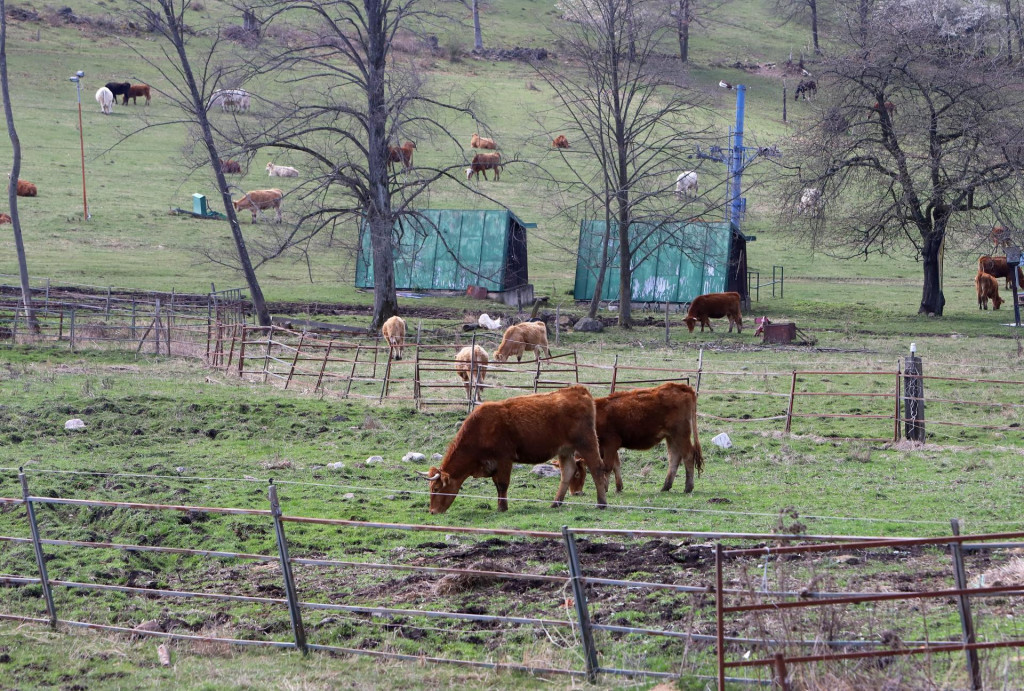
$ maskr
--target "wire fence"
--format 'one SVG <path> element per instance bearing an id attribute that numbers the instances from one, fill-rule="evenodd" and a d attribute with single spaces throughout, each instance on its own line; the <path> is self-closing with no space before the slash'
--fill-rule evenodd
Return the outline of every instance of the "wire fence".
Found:
<path id="1" fill-rule="evenodd" d="M 680 363 L 662 358 L 664 365 L 632 364 L 618 354 L 584 353 L 574 349 L 517 361 L 472 363 L 482 376 L 464 381 L 457 372 L 456 353 L 464 347 L 482 345 L 494 351 L 497 335 L 476 336 L 450 345 L 417 343 L 405 349 L 412 359 L 394 360 L 389 346 L 378 338 L 371 341 L 340 340 L 274 327 L 258 327 L 240 324 L 211 329 L 210 364 L 244 378 L 274 382 L 286 388 L 295 385 L 313 393 L 378 401 L 412 401 L 417 408 L 434 405 L 463 406 L 470 412 L 480 399 L 492 400 L 576 384 L 586 384 L 596 396 L 622 389 L 679 381 L 692 384 L 700 397 L 699 416 L 706 420 L 792 434 L 811 434 L 823 437 L 895 442 L 903 438 L 916 439 L 905 430 L 925 428 L 924 409 L 929 409 L 930 440 L 979 439 L 984 430 L 1016 434 L 1024 421 L 1024 403 L 1019 402 L 1023 380 L 1007 378 L 957 377 L 923 374 L 919 357 L 909 372 L 897 361 L 891 369 L 796 369 L 788 371 L 715 368 L 712 354 L 701 350 L 695 363 Z M 918 385 L 908 394 L 907 381 Z"/>
<path id="2" fill-rule="evenodd" d="M 1020 549 L 1024 531 L 964 536 L 955 534 L 921 539 L 828 535 L 691 532 L 562 527 L 560 531 L 497 529 L 348 520 L 284 513 L 276 484 L 267 487 L 266 508 L 181 505 L 33 495 L 25 473 L 18 474 L 22 497 L 0 497 L 6 531 L 22 521 L 22 535 L 0 535 L 0 586 L 5 592 L 0 619 L 200 642 L 318 651 L 596 679 L 599 674 L 657 678 L 699 677 L 720 682 L 789 685 L 800 678 L 789 670 L 799 665 L 845 665 L 859 659 L 883 659 L 892 667 L 830 668 L 860 675 L 904 675 L 907 668 L 891 661 L 916 654 L 947 661 L 956 672 L 944 672 L 952 687 L 1021 686 L 1024 662 L 1002 652 L 1024 646 L 1024 632 L 1001 623 L 1020 603 L 1024 584 L 986 584 L 985 575 L 999 550 Z M 174 514 L 182 519 L 157 540 L 126 542 L 97 539 L 109 527 L 156 514 Z M 230 521 L 233 534 L 245 545 L 260 527 L 269 535 L 254 551 L 218 546 L 189 527 L 207 521 Z M 210 625 L 191 631 L 167 612 L 182 599 L 210 612 Z M 460 553 L 445 560 L 434 542 L 415 549 L 398 546 L 409 533 L 457 539 Z M 116 573 L 96 573 L 82 550 L 121 553 L 125 569 Z M 949 549 L 955 588 L 942 587 L 933 561 Z M 864 562 L 825 562 L 808 556 L 838 551 Z M 137 623 L 153 607 L 163 607 L 163 619 Z M 83 515 L 94 518 L 92 536 L 79 534 Z M 833 616 L 791 616 L 814 609 L 841 612 Z M 353 534 L 376 548 L 351 551 Z M 942 618 L 938 609 L 956 604 L 958 616 Z M 730 668 L 754 671 L 755 676 L 726 677 Z M 808 581 L 823 585 L 858 584 L 859 589 L 807 586 Z M 952 653 L 967 653 L 967 665 L 953 664 Z M 246 615 L 262 622 L 256 629 L 245 627 Z"/>

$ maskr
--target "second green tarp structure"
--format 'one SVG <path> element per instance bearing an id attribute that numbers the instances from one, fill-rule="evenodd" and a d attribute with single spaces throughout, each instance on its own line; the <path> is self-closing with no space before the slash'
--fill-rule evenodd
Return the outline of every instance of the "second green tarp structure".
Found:
<path id="1" fill-rule="evenodd" d="M 631 278 L 633 302 L 658 302 L 685 303 L 702 294 L 729 291 L 738 291 L 745 300 L 747 295 L 745 239 L 741 233 L 732 230 L 727 222 L 694 221 L 689 223 L 669 223 L 657 225 L 639 223 L 633 225 L 634 243 L 640 248 L 635 252 Z M 601 263 L 601 248 L 606 236 L 605 221 L 591 220 L 581 222 L 574 292 L 574 300 L 590 300 L 593 296 Z M 619 299 L 619 248 L 617 227 L 613 223 L 608 240 L 606 275 L 600 299 L 614 301 Z"/>
<path id="2" fill-rule="evenodd" d="M 463 290 L 472 285 L 481 286 L 492 292 L 506 292 L 528 284 L 526 228 L 531 227 L 507 210 L 469 210 L 431 209 L 418 211 L 396 222 L 395 281 L 397 289 L 418 291 L 439 290 Z M 364 225 L 360 234 L 356 271 L 356 287 L 372 288 L 374 282 L 369 228 Z"/>

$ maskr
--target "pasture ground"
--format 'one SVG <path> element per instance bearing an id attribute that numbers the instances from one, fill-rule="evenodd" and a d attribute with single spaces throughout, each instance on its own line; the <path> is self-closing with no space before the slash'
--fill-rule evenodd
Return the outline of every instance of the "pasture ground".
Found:
<path id="1" fill-rule="evenodd" d="M 408 403 L 345 401 L 251 383 L 183 361 L 59 349 L 0 347 L 0 496 L 19 496 L 15 467 L 26 466 L 34 493 L 171 503 L 266 508 L 265 480 L 274 476 L 280 485 L 287 514 L 546 530 L 573 526 L 761 532 L 802 523 L 809 532 L 905 535 L 946 534 L 950 517 L 962 518 L 972 533 L 1020 526 L 1020 427 L 1005 431 L 930 426 L 937 442 L 921 448 L 877 442 L 833 440 L 849 428 L 872 437 L 865 423 L 807 419 L 788 437 L 775 424 L 725 423 L 706 416 L 699 425 L 708 464 L 692 495 L 659 492 L 665 467 L 661 451 L 625 452 L 626 488 L 603 513 L 594 510 L 592 491 L 551 510 L 554 481 L 516 469 L 506 514 L 498 514 L 490 481 L 471 480 L 445 516 L 428 517 L 423 483 L 401 458 L 407 451 L 443 452 L 465 412 L 455 407 L 414 412 Z M 227 244 L 224 224 L 169 215 L 170 207 L 189 207 L 191 193 L 213 189 L 206 170 L 189 168 L 190 141 L 181 126 L 147 127 L 176 117 L 155 71 L 132 55 L 121 38 L 62 20 L 49 8 L 37 7 L 44 19 L 10 24 L 12 100 L 24 151 L 22 177 L 39 185 L 39 198 L 20 200 L 31 274 L 65 283 L 201 292 L 240 285 L 237 275 L 200 257 Z M 764 386 L 780 391 L 787 385 L 768 374 L 803 369 L 891 369 L 914 341 L 928 374 L 1019 380 L 1022 345 L 1003 325 L 1013 310 L 979 312 L 973 290 L 974 259 L 989 248 L 968 237 L 950 237 L 945 260 L 946 313 L 940 320 L 917 315 L 921 270 L 911 253 L 838 262 L 798 246 L 776 219 L 781 202 L 771 184 L 770 163 L 752 167 L 746 230 L 758 236 L 749 247 L 751 268 L 769 276 L 773 265 L 786 267 L 785 298 L 763 291 L 742 334 L 688 334 L 674 314 L 671 345 L 666 348 L 660 312 L 637 314 L 653 323 L 629 331 L 611 328 L 601 335 L 562 334 L 561 348 L 576 347 L 585 360 L 693 368 L 699 347 L 720 370 L 763 373 Z M 156 642 L 0 623 L 0 677 L 17 688 L 381 688 L 582 686 L 581 682 L 423 665 L 182 644 L 173 646 L 173 667 L 157 665 Z M 732 120 L 733 96 L 714 87 L 720 79 L 748 83 L 747 141 L 769 145 L 796 131 L 810 104 L 790 102 L 790 124 L 781 123 L 779 79 L 720 66 L 739 61 L 781 61 L 807 39 L 795 23 L 765 32 L 767 0 L 730 4 L 731 21 L 694 38 L 692 80 L 712 105 L 708 118 L 725 133 Z M 482 118 L 507 151 L 562 175 L 566 163 L 546 147 L 558 122 L 553 93 L 525 66 L 466 57 L 467 32 L 455 30 L 439 38 L 446 55 L 410 57 L 431 75 L 438 91 L 484 103 Z M 260 269 L 261 284 L 276 313 L 356 325 L 368 324 L 370 296 L 354 289 L 349 236 L 314 247 L 311 267 L 292 255 Z M 104 539 L 273 553 L 273 538 L 264 525 L 64 508 L 41 511 L 42 520 L 72 539 Z M 361 620 L 323 624 L 328 641 L 407 652 L 421 651 L 581 666 L 571 641 L 495 632 L 462 636 L 413 621 L 396 629 Z M 531 282 L 565 313 L 582 313 L 571 301 L 575 223 L 560 212 L 555 196 L 525 164 L 482 189 L 538 227 L 529 236 Z M 54 548 L 50 565 L 52 577 L 260 590 L 279 583 L 274 573 L 235 573 L 221 564 Z M 59 603 L 62 615 L 134 626 L 167 610 L 196 630 L 287 638 L 287 614 L 253 607 L 218 608 L 64 592 Z M 296 549 L 337 558 L 446 560 L 480 563 L 484 541 L 428 540 L 395 531 L 374 535 L 295 530 Z M 948 574 L 948 557 L 926 551 L 903 560 L 874 560 L 855 575 L 807 564 L 786 576 L 807 581 L 822 570 L 838 588 L 881 573 L 882 584 L 937 584 Z M 304 575 L 303 587 L 320 596 L 413 601 L 437 596 L 425 582 Z M 493 2 L 489 16 L 504 45 L 556 46 L 526 18 L 553 17 L 552 1 Z M 494 303 L 432 298 L 399 300 L 424 330 L 450 335 L 466 315 L 513 316 Z M 453 594 L 450 605 L 566 616 L 561 593 L 483 590 Z M 631 546 L 592 553 L 636 576 L 674 568 L 696 544 Z M 614 621 L 654 624 L 683 621 L 707 605 L 625 598 L 597 606 Z M 753 315 L 792 320 L 819 340 L 815 348 L 763 349 L 752 335 Z M 152 106 L 116 106 L 113 116 L 101 116 L 92 93 L 110 79 L 144 81 L 156 87 Z M 609 639 L 607 655 L 669 669 L 690 653 L 670 646 Z M 91 221 L 82 218 L 76 105 L 67 77 L 79 68 L 88 74 L 82 102 Z M 707 400 L 729 417 L 776 415 L 776 403 L 730 394 Z M 906 637 L 955 633 L 955 614 L 903 614 Z M 493 207 L 452 180 L 431 191 L 432 207 Z M 416 157 L 428 164 L 455 164 L 463 153 L 444 143 L 420 142 Z M 897 611 L 846 620 L 850 630 L 870 636 L 901 619 Z M 4 592 L 10 611 L 39 615 L 39 593 L 28 587 Z M 32 569 L 31 551 L 2 544 L 0 573 Z M 127 2 L 67 3 L 80 15 L 119 17 Z M 950 657 L 950 669 L 927 669 L 929 683 L 955 688 L 963 665 Z M 228 3 L 210 0 L 195 15 L 196 24 L 233 15 Z M 262 156 L 238 182 L 240 189 L 268 187 Z M 0 533 L 20 535 L 26 530 L 19 511 L 0 511 Z M 16 272 L 12 240 L 0 235 L 0 273 Z M 518 545 L 526 569 L 565 569 Z M 1022 410 L 1008 405 L 993 423 L 1019 426 Z M 955 421 L 963 410 L 937 403 L 928 414 Z M 650 687 L 653 683 L 605 677 L 602 687 Z M 144 36 L 128 36 L 129 44 L 151 56 L 157 47 Z M 74 416 L 88 421 L 85 433 L 64 432 L 63 422 Z M 686 661 L 693 672 L 707 671 L 707 649 Z M 839 392 L 864 385 L 839 378 L 821 390 Z M 735 444 L 726 451 L 709 444 L 723 430 Z M 465 141 L 478 126 L 468 119 L 456 128 Z M 724 389 L 746 380 L 724 378 L 707 386 Z M 692 573 L 707 577 L 707 560 L 696 559 Z M 663 557 L 645 565 L 635 547 Z M 267 81 L 260 94 L 272 99 L 279 85 Z M 253 240 L 267 227 L 243 224 Z M 1017 401 L 1017 393 L 1004 386 L 1001 400 Z M 955 398 L 956 383 L 935 390 Z M 68 472 L 119 473 L 117 478 Z"/>

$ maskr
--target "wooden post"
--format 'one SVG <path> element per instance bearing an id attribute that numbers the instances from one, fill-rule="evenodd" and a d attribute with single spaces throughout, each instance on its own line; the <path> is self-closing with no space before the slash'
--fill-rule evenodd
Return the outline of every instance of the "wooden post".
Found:
<path id="1" fill-rule="evenodd" d="M 169 357 L 171 354 L 171 348 L 172 336 L 171 332 L 172 328 L 173 312 L 173 292 L 172 295 L 172 299 L 167 311 L 166 318 L 165 336 L 166 340 L 167 354 Z"/>
<path id="2" fill-rule="evenodd" d="M 105 311 L 105 321 L 109 322 L 110 313 L 111 287 L 108 287 L 106 296 Z"/>
<path id="3" fill-rule="evenodd" d="M 274 327 L 272 323 L 268 329 L 268 337 L 267 339 L 265 355 L 263 371 L 265 384 L 267 382 L 269 373 L 269 362 L 271 349 L 273 341 L 273 333 Z"/>
<path id="4" fill-rule="evenodd" d="M 75 309 L 73 306 L 71 310 L 70 324 L 69 328 L 70 332 L 70 348 L 71 352 L 75 352 Z"/>
<path id="5" fill-rule="evenodd" d="M 574 365 L 575 383 L 579 385 L 579 378 L 578 361 L 577 352 L 575 349 L 571 352 L 573 353 Z"/>
<path id="6" fill-rule="evenodd" d="M 345 393 L 343 398 L 348 398 L 353 380 L 361 349 L 361 345 L 357 345 L 356 350 L 347 384 Z"/>
<path id="7" fill-rule="evenodd" d="M 136 327 L 136 302 L 134 297 L 132 300 L 131 325 L 131 329 L 132 339 L 134 340 L 137 334 Z"/>
<path id="8" fill-rule="evenodd" d="M 64 311 L 62 306 L 59 312 L 58 341 L 63 340 L 63 327 Z"/>
<path id="9" fill-rule="evenodd" d="M 617 368 L 618 356 L 616 353 L 613 365 L 613 373 L 610 388 L 609 394 L 613 394 L 615 392 L 617 377 Z"/>
<path id="10" fill-rule="evenodd" d="M 230 368 L 233 362 L 233 357 L 237 334 L 238 334 L 238 324 L 232 325 L 231 342 L 227 362 L 222 364 L 226 370 Z"/>
<path id="11" fill-rule="evenodd" d="M 669 310 L 669 303 L 666 299 L 665 306 L 665 340 L 666 346 L 670 345 L 670 333 Z"/>
<path id="12" fill-rule="evenodd" d="M 153 323 L 155 331 L 155 337 L 154 342 L 155 350 L 155 354 L 159 355 L 160 351 L 161 335 L 161 326 L 162 326 L 160 314 L 161 308 L 161 303 L 159 298 L 155 298 L 155 309 Z"/>
<path id="13" fill-rule="evenodd" d="M 556 306 L 556 313 L 555 324 L 556 336 L 555 340 L 556 344 L 556 347 L 559 346 L 560 338 L 560 304 Z"/>
<path id="14" fill-rule="evenodd" d="M 417 323 L 417 328 L 416 343 L 417 347 L 421 344 L 421 336 L 422 320 L 420 319 Z"/>
<path id="15" fill-rule="evenodd" d="M 789 691 L 789 685 L 787 679 L 788 675 L 784 656 L 781 652 L 775 654 L 774 664 L 775 674 L 773 681 L 773 688 L 778 688 L 782 691 Z"/>
<path id="16" fill-rule="evenodd" d="M 900 398 L 901 368 L 899 361 L 897 361 L 896 383 L 894 399 L 895 398 L 894 434 L 893 439 L 894 443 L 899 440 L 899 433 L 901 406 Z"/>
<path id="17" fill-rule="evenodd" d="M 413 389 L 414 404 L 416 411 L 420 410 L 420 350 L 418 341 L 419 333 L 417 333 L 417 341 L 414 364 L 414 374 Z"/>
<path id="18" fill-rule="evenodd" d="M 389 387 L 389 382 L 392 363 L 392 355 L 391 350 L 389 347 L 388 359 L 385 368 L 384 376 L 379 398 L 379 403 L 382 403 L 383 399 L 386 395 Z M 376 358 L 376 351 L 375 353 L 375 360 Z"/>
<path id="19" fill-rule="evenodd" d="M 785 78 L 783 81 L 782 102 L 783 100 L 782 119 L 783 123 L 787 123 L 787 84 Z"/>
<path id="20" fill-rule="evenodd" d="M 921 377 L 923 373 L 922 359 L 912 354 L 905 358 L 904 372 L 903 379 L 904 384 L 905 438 L 911 441 L 925 442 L 925 410 L 923 381 Z"/>
<path id="21" fill-rule="evenodd" d="M 697 373 L 695 391 L 696 394 L 699 394 L 702 381 L 703 355 L 703 348 L 700 348 L 698 356 Z"/>
<path id="22" fill-rule="evenodd" d="M 788 405 L 785 428 L 785 433 L 789 434 L 791 430 L 791 426 L 795 395 L 796 378 L 797 378 L 795 369 L 792 374 L 791 388 Z"/>
<path id="23" fill-rule="evenodd" d="M 50 282 L 49 276 L 48 278 L 47 276 L 45 286 L 44 311 L 49 311 Z"/>
<path id="24" fill-rule="evenodd" d="M 238 373 L 239 377 L 243 377 L 243 371 L 245 355 L 246 335 L 246 326 L 243 322 L 241 329 L 239 352 Z"/>
<path id="25" fill-rule="evenodd" d="M 314 393 L 321 388 L 324 375 L 329 359 L 330 354 L 333 346 L 333 339 L 328 342 L 328 345 L 325 351 L 324 357 L 317 380 L 316 384 L 314 388 Z"/>
<path id="26" fill-rule="evenodd" d="M 962 642 L 966 644 L 974 644 L 976 639 L 969 598 L 966 594 L 957 595 L 958 609 L 962 627 Z M 953 561 L 955 587 L 960 591 L 968 588 L 963 559 L 962 543 L 953 541 L 950 545 Z M 966 649 L 966 655 L 972 690 L 979 691 L 983 688 L 981 668 L 976 648 Z M 952 534 L 956 536 L 960 535 L 959 519 L 951 519 Z"/>
<path id="27" fill-rule="evenodd" d="M 302 332 L 298 346 L 296 347 L 296 351 L 284 388 L 287 389 L 294 374 L 296 367 L 302 348 L 304 342 L 305 332 Z"/>

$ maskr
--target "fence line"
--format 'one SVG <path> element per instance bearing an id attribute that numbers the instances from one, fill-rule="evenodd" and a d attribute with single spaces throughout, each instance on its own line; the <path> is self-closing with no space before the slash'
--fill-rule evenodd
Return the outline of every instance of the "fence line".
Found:
<path id="1" fill-rule="evenodd" d="M 997 549 L 1001 543 L 985 545 L 989 541 L 1024 538 L 1023 532 L 917 538 L 721 533 L 563 527 L 560 532 L 370 522 L 288 515 L 282 513 L 274 484 L 268 485 L 269 510 L 228 507 L 119 502 L 82 498 L 36 496 L 30 492 L 25 472 L 18 473 L 23 498 L 2 497 L 0 503 L 25 505 L 31 537 L 0 536 L 0 540 L 34 547 L 37 574 L 0 574 L 0 586 L 38 585 L 47 606 L 48 619 L 2 612 L 0 619 L 44 624 L 69 626 L 176 639 L 297 649 L 301 651 L 330 651 L 378 657 L 584 677 L 594 682 L 599 674 L 635 675 L 656 678 L 680 678 L 685 673 L 607 666 L 593 637 L 595 633 L 663 637 L 715 644 L 720 681 L 764 683 L 759 679 L 724 676 L 728 667 L 774 666 L 777 684 L 788 689 L 785 665 L 888 656 L 986 650 L 1024 646 L 1024 639 L 956 643 L 909 641 L 898 649 L 883 641 L 827 641 L 764 636 L 725 636 L 726 617 L 733 613 L 801 609 L 864 602 L 959 598 L 993 595 L 1021 597 L 1021 586 L 996 586 L 903 592 L 817 593 L 724 587 L 723 567 L 726 561 L 742 566 L 745 557 L 842 550 L 873 550 L 884 546 L 915 547 L 952 544 Z M 412 617 L 492 624 L 502 623 L 544 629 L 566 628 L 579 633 L 576 644 L 582 647 L 584 669 L 436 657 L 307 642 L 302 611 L 338 612 L 389 617 Z M 523 579 L 572 587 L 575 617 L 553 618 L 515 614 L 494 614 L 313 601 L 299 598 L 292 566 L 416 572 L 426 574 L 460 574 L 501 579 Z M 565 544 L 567 576 L 548 573 L 526 573 L 480 568 L 439 567 L 420 564 L 389 564 L 291 556 L 289 542 L 283 527 L 287 523 L 320 525 L 364 531 L 379 529 L 503 536 Z M 33 509 L 38 504 L 110 507 L 129 510 L 189 512 L 271 519 L 277 527 L 279 555 L 242 553 L 212 549 L 206 550 L 41 538 L 39 520 Z M 279 564 L 286 597 L 268 597 L 185 589 L 155 588 L 50 577 L 46 569 L 45 546 L 138 551 L 223 559 L 245 559 Z M 287 607 L 292 621 L 292 640 L 258 640 L 178 634 L 60 618 L 52 596 L 54 588 L 120 593 L 151 598 L 181 598 Z M 638 540 L 695 538 L 716 540 L 716 586 L 589 576 L 574 543 L 577 537 L 625 537 Z M 622 588 L 632 591 L 670 591 L 692 596 L 715 593 L 715 635 L 644 626 L 622 626 L 590 621 L 589 590 L 597 587 Z M 763 650 L 791 646 L 839 649 L 828 654 L 800 654 L 727 661 L 728 645 Z M 750 549 L 725 549 L 722 541 L 799 542 L 806 544 Z M 725 605 L 725 596 L 751 596 L 785 600 Z M 962 555 L 958 549 L 953 556 L 962 573 Z M 980 678 L 980 663 L 974 658 L 976 674 Z"/>

